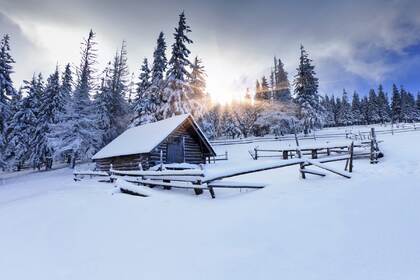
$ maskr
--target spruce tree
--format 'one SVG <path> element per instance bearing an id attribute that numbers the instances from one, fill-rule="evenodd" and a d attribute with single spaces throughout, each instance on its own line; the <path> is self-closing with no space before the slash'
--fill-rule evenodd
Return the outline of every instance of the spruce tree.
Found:
<path id="1" fill-rule="evenodd" d="M 419 121 L 420 119 L 420 92 L 417 93 L 416 106 L 416 120 Z"/>
<path id="2" fill-rule="evenodd" d="M 98 125 L 100 128 L 102 136 L 102 141 L 99 146 L 106 145 L 120 134 L 126 129 L 128 122 L 128 104 L 125 98 L 128 88 L 128 71 L 125 47 L 125 43 L 123 42 L 121 50 L 115 54 L 113 62 L 106 68 L 99 92 L 95 98 L 99 123 Z"/>
<path id="3" fill-rule="evenodd" d="M 361 102 L 361 106 L 362 120 L 363 124 L 370 124 L 371 122 L 371 118 L 369 108 L 369 100 L 367 96 L 366 96 L 362 98 Z"/>
<path id="4" fill-rule="evenodd" d="M 369 92 L 368 105 L 368 110 L 370 123 L 376 123 L 380 122 L 380 117 L 379 112 L 378 101 L 376 93 L 374 89 L 371 89 Z"/>
<path id="5" fill-rule="evenodd" d="M 386 122 L 390 121 L 390 110 L 388 100 L 386 95 L 381 84 L 378 88 L 377 102 L 378 110 L 379 120 L 382 124 Z"/>
<path id="6" fill-rule="evenodd" d="M 359 94 L 355 91 L 354 91 L 352 99 L 352 103 L 351 107 L 353 118 L 353 124 L 361 124 L 363 120 L 362 115 L 362 108 L 360 99 Z"/>
<path id="7" fill-rule="evenodd" d="M 262 102 L 269 102 L 271 98 L 271 93 L 269 89 L 269 85 L 267 80 L 265 76 L 263 76 L 261 80 L 260 89 L 256 94 L 255 96 L 255 100 Z"/>
<path id="8" fill-rule="evenodd" d="M 207 94 L 206 93 L 206 74 L 203 66 L 201 60 L 196 56 L 192 65 L 192 70 L 189 84 L 191 89 L 189 98 L 191 105 L 191 112 L 194 117 L 198 120 L 202 118 L 205 113 L 207 106 L 210 106 Z"/>
<path id="9" fill-rule="evenodd" d="M 7 34 L 0 40 L 0 168 L 5 169 L 6 165 L 5 157 L 4 156 L 7 143 L 6 142 L 6 137 L 7 123 L 11 115 L 10 101 L 16 93 L 12 83 L 11 75 L 13 72 L 13 66 L 12 66 L 15 62 L 10 53 L 10 47 L 9 42 L 10 38 Z"/>
<path id="10" fill-rule="evenodd" d="M 294 85 L 295 97 L 296 95 L 295 101 L 299 107 L 298 116 L 303 122 L 304 130 L 305 133 L 308 133 L 311 128 L 320 121 L 322 112 L 319 99 L 318 92 L 318 80 L 315 75 L 316 75 L 312 62 L 302 44 L 300 50 L 301 51 L 299 65 L 297 69 L 297 73 L 295 76 Z"/>
<path id="11" fill-rule="evenodd" d="M 339 113 L 339 124 L 344 126 L 351 125 L 353 122 L 353 117 L 351 109 L 351 106 L 348 99 L 348 94 L 344 88 L 343 91 L 341 102 L 341 105 Z"/>
<path id="12" fill-rule="evenodd" d="M 137 96 L 133 106 L 134 116 L 130 126 L 136 126 L 147 123 L 153 122 L 158 120 L 156 111 L 157 107 L 160 102 L 157 93 L 159 93 L 153 90 L 157 89 L 159 92 L 158 88 L 151 89 L 152 84 L 151 79 L 151 71 L 148 64 L 148 59 L 144 58 L 139 77 L 139 81 L 137 85 Z"/>
<path id="13" fill-rule="evenodd" d="M 55 139 L 56 155 L 61 155 L 66 154 L 70 156 L 71 166 L 74 167 L 77 159 L 88 159 L 97 151 L 100 141 L 95 118 L 96 114 L 91 99 L 92 93 L 96 85 L 95 80 L 95 76 L 96 52 L 95 34 L 91 29 L 88 38 L 83 41 L 81 49 L 81 61 L 80 66 L 77 70 L 77 79 L 74 92 L 72 105 L 66 114 L 66 119 L 54 128 L 52 137 Z"/>
<path id="14" fill-rule="evenodd" d="M 284 69 L 284 65 L 280 59 L 279 58 L 277 64 L 276 62 L 277 58 L 274 58 L 275 64 L 275 70 L 274 74 L 275 78 L 275 91 L 273 91 L 273 99 L 282 102 L 290 102 L 291 100 L 290 85 L 288 78 L 288 74 Z"/>
<path id="15" fill-rule="evenodd" d="M 44 90 L 42 76 L 39 76 L 38 80 L 39 102 L 38 111 L 36 115 L 36 122 L 34 134 L 32 138 L 32 149 L 30 159 L 29 159 L 33 167 L 39 169 L 43 166 L 47 169 L 52 168 L 53 156 L 53 143 L 50 142 L 48 137 L 50 133 L 51 129 L 54 124 L 58 123 L 61 117 L 61 113 L 65 105 L 60 97 L 60 87 L 58 67 L 57 67 L 54 73 L 49 76 Z"/>
<path id="16" fill-rule="evenodd" d="M 190 72 L 186 69 L 192 65 L 188 58 L 190 51 L 186 45 L 194 42 L 186 35 L 192 31 L 186 23 L 186 18 L 184 12 L 182 12 L 179 17 L 179 21 L 178 26 L 175 30 L 174 37 L 175 41 L 172 46 L 172 55 L 169 61 L 167 76 L 167 85 L 164 91 L 162 101 L 164 104 L 160 110 L 161 112 L 162 118 L 166 118 L 181 114 L 190 112 L 191 108 L 188 96 L 190 95 L 191 89 L 187 81 L 190 77 Z"/>
<path id="17" fill-rule="evenodd" d="M 393 83 L 392 92 L 391 112 L 393 122 L 401 122 L 402 118 L 401 113 L 401 96 L 399 91 L 396 85 L 394 84 Z"/>
<path id="18" fill-rule="evenodd" d="M 408 92 L 401 86 L 400 90 L 401 98 L 401 117 L 404 122 L 411 122 L 415 117 L 415 100 L 413 95 L 409 92 Z"/>

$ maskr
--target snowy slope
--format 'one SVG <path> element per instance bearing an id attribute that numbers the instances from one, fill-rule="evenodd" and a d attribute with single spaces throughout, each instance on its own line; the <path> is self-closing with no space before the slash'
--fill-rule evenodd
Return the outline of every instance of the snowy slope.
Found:
<path id="1" fill-rule="evenodd" d="M 349 180 L 330 174 L 324 178 L 312 177 L 306 180 L 300 180 L 297 166 L 242 176 L 236 180 L 267 183 L 267 187 L 263 190 L 244 192 L 224 190 L 216 192 L 217 199 L 212 200 L 206 193 L 198 197 L 187 191 L 153 189 L 153 197 L 143 198 L 114 193 L 113 185 L 87 180 L 76 183 L 72 181 L 72 170 L 64 169 L 27 175 L 10 179 L 0 186 L 0 279 L 253 279 L 348 279 L 415 280 L 420 274 L 420 168 L 420 150 L 417 145 L 420 140 L 420 132 L 381 136 L 385 156 L 378 165 L 370 165 L 367 160 L 356 160 L 353 178 Z M 209 167 L 209 171 L 224 170 L 228 167 L 254 164 L 247 151 L 256 145 L 247 144 L 218 147 L 220 153 L 228 149 L 230 160 Z M 258 144 L 262 148 L 274 148 L 279 142 Z M 342 169 L 345 162 L 338 162 L 330 165 Z"/>

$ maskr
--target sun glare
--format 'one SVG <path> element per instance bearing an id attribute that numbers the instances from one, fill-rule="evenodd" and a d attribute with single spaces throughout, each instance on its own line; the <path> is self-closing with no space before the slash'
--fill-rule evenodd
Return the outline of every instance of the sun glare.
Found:
<path id="1" fill-rule="evenodd" d="M 235 100 L 241 100 L 244 96 L 246 92 L 247 86 L 245 83 L 232 82 L 232 80 L 236 80 L 230 74 L 224 71 L 216 71 L 218 72 L 209 71 L 207 81 L 207 90 L 211 97 L 213 102 L 222 104 L 223 105 L 228 104 Z"/>

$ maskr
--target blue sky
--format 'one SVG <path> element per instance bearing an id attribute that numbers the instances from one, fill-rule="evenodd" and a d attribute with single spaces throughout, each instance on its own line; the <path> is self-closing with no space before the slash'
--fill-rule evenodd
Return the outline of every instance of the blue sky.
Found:
<path id="1" fill-rule="evenodd" d="M 393 82 L 415 92 L 420 88 L 419 76 L 420 58 L 420 1 L 397 0 L 345 1 L 220 1 L 148 1 L 52 0 L 37 1 L 33 0 L 0 0 L 0 31 L 11 33 L 13 51 L 17 62 L 15 78 L 17 86 L 22 79 L 29 79 L 33 72 L 42 71 L 45 75 L 54 70 L 56 64 L 61 66 L 68 62 L 77 65 L 79 57 L 79 45 L 82 37 L 86 36 L 91 27 L 96 31 L 99 44 L 99 69 L 110 60 L 123 39 L 128 43 L 130 70 L 137 74 L 143 57 L 151 58 L 156 39 L 160 30 L 165 32 L 168 44 L 172 44 L 172 34 L 180 12 L 184 10 L 193 32 L 190 37 L 195 41 L 191 48 L 193 54 L 202 58 L 208 73 L 208 90 L 219 98 L 244 94 L 246 87 L 254 87 L 255 79 L 269 73 L 273 55 L 282 59 L 292 81 L 297 64 L 300 44 L 304 45 L 314 61 L 320 82 L 320 93 L 340 94 L 344 87 L 350 92 L 356 90 L 365 95 L 369 89 L 383 83 L 388 92 Z"/>

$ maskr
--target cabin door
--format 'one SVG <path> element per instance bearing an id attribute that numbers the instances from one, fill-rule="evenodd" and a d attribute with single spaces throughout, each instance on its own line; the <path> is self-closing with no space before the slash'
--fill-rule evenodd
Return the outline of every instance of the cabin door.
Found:
<path id="1" fill-rule="evenodd" d="M 175 138 L 172 142 L 168 143 L 167 150 L 167 163 L 180 163 L 184 162 L 184 143 L 183 138 Z"/>

